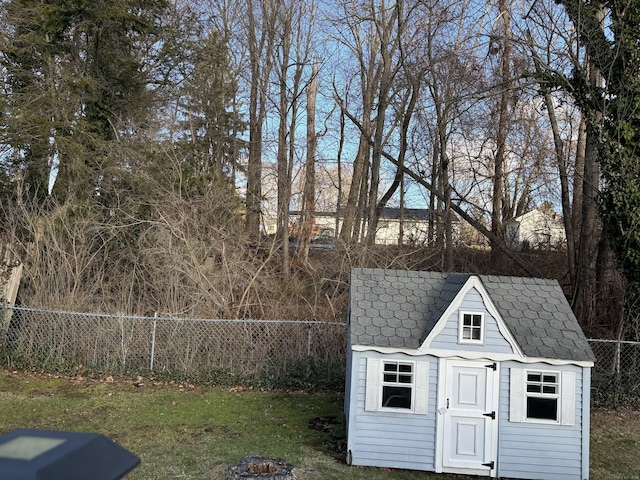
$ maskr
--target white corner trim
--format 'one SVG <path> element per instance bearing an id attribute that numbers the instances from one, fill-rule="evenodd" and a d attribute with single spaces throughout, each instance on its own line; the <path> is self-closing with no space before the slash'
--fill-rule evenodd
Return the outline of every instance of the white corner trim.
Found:
<path id="1" fill-rule="evenodd" d="M 521 349 L 502 318 L 478 276 L 472 275 L 465 283 L 454 298 L 441 317 L 437 320 L 436 324 L 419 349 L 422 353 L 426 353 L 430 346 L 432 341 L 440 334 L 445 327 L 449 317 L 455 313 L 460 307 L 464 298 L 469 291 L 474 288 L 479 292 L 488 311 L 496 321 L 499 331 L 510 345 L 519 359 L 524 359 L 525 357 Z"/>

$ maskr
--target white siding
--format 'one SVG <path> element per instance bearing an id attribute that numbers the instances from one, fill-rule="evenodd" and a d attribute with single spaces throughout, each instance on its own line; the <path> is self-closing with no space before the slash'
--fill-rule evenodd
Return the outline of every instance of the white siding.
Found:
<path id="1" fill-rule="evenodd" d="M 472 288 L 465 296 L 458 310 L 452 313 L 446 321 L 446 325 L 443 329 L 432 342 L 430 347 L 434 349 L 445 349 L 461 351 L 468 351 L 494 353 L 513 353 L 511 346 L 500 332 L 495 318 L 487 311 L 482 297 L 476 289 Z M 485 330 L 484 331 L 484 344 L 480 345 L 469 344 L 467 343 L 460 344 L 458 340 L 459 315 L 460 311 L 469 312 L 480 312 L 484 313 Z"/>
<path id="2" fill-rule="evenodd" d="M 353 352 L 351 384 L 350 413 L 351 417 L 348 427 L 348 457 L 353 465 L 360 465 L 430 471 L 434 471 L 435 457 L 435 416 L 437 373 L 437 359 L 430 357 L 411 357 L 401 354 L 390 356 L 384 356 L 375 352 Z M 371 357 L 398 360 L 408 360 L 429 362 L 428 410 L 426 415 L 410 413 L 381 411 L 365 411 L 365 387 L 367 357 Z"/>
<path id="3" fill-rule="evenodd" d="M 575 373 L 575 420 L 571 426 L 563 425 L 521 422 L 511 422 L 509 418 L 510 402 L 510 368 L 522 368 L 526 366 L 516 362 L 505 362 L 501 367 L 500 392 L 498 463 L 498 477 L 555 480 L 581 480 L 587 476 L 582 470 L 583 466 L 582 437 L 582 368 L 575 366 L 567 366 L 559 367 L 546 364 L 528 364 L 525 368 L 538 369 L 548 371 L 570 371 Z"/>

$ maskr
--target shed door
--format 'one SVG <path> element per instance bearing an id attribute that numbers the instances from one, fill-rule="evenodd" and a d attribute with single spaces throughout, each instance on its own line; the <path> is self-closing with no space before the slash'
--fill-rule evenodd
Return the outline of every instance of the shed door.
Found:
<path id="1" fill-rule="evenodd" d="M 495 459 L 497 443 L 497 381 L 497 364 L 487 361 L 445 360 L 444 377 L 444 397 L 445 405 L 438 410 L 442 417 L 441 439 L 443 456 L 442 465 L 445 472 L 495 475 Z"/>

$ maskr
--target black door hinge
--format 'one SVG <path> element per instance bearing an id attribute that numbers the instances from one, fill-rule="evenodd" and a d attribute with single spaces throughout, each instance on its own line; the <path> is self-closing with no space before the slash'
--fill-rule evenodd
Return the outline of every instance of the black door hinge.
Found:
<path id="1" fill-rule="evenodd" d="M 485 365 L 486 368 L 490 368 L 495 371 L 497 370 L 497 365 L 494 361 L 494 363 L 487 365 Z"/>
<path id="2" fill-rule="evenodd" d="M 489 417 L 494 420 L 496 416 L 495 411 L 494 411 L 487 413 L 483 413 L 483 416 L 485 416 Z"/>
<path id="3" fill-rule="evenodd" d="M 495 464 L 494 461 L 491 461 L 487 463 L 483 463 L 482 466 L 484 466 L 488 467 L 493 470 L 495 468 Z"/>

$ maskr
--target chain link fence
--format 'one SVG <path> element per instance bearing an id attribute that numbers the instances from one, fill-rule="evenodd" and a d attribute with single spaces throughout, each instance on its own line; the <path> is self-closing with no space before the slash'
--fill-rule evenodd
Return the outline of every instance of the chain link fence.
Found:
<path id="1" fill-rule="evenodd" d="M 111 374 L 147 374 L 188 377 L 195 380 L 222 383 L 249 381 L 275 386 L 307 388 L 343 388 L 346 360 L 346 324 L 340 322 L 186 319 L 65 312 L 13 306 L 0 303 L 0 350 L 3 356 L 2 363 L 15 368 L 33 368 L 46 371 L 68 371 L 79 368 Z M 640 342 L 591 339 L 590 344 L 597 358 L 592 374 L 592 403 L 594 407 L 614 408 L 623 407 L 640 408 Z"/>
<path id="2" fill-rule="evenodd" d="M 640 342 L 597 339 L 590 339 L 589 343 L 597 359 L 592 370 L 592 405 L 605 408 L 617 408 L 621 407 L 640 408 Z"/>
<path id="3" fill-rule="evenodd" d="M 0 305 L 0 347 L 6 364 L 12 367 L 54 371 L 81 369 L 112 374 L 147 374 L 221 383 L 249 381 L 275 387 L 302 388 L 329 388 L 343 385 L 346 359 L 346 325 L 340 322 L 185 319 L 66 312 Z"/>

